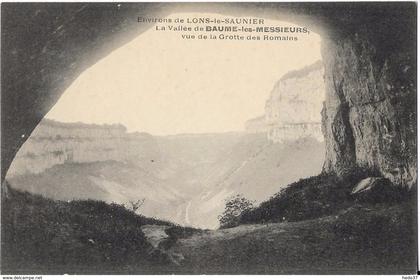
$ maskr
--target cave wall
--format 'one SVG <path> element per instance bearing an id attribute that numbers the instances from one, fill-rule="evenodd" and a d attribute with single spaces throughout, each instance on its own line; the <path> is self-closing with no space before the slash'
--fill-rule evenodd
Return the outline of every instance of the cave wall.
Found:
<path id="1" fill-rule="evenodd" d="M 416 66 L 416 17 L 417 7 L 415 2 L 373 3 L 360 2 L 334 3 L 317 3 L 89 3 L 3 3 L 1 7 L 2 46 L 1 155 L 2 182 L 15 154 L 42 118 L 55 103 L 63 92 L 80 73 L 113 50 L 132 39 L 149 27 L 135 23 L 137 16 L 164 16 L 172 12 L 213 12 L 235 16 L 255 16 L 288 21 L 303 25 L 322 36 L 324 43 L 323 55 L 326 86 L 326 100 L 323 111 L 323 131 L 328 145 L 324 170 L 341 174 L 359 166 L 377 170 L 394 181 L 409 184 L 417 180 L 416 167 Z"/>
<path id="2" fill-rule="evenodd" d="M 356 168 L 366 169 L 386 177 L 398 185 L 413 186 L 417 179 L 417 129 L 416 106 L 417 102 L 416 85 L 416 57 L 414 36 L 405 24 L 397 24 L 393 22 L 388 28 L 386 34 L 380 34 L 376 29 L 361 29 L 334 40 L 324 40 L 323 53 L 325 67 L 326 99 L 322 113 L 323 121 L 323 130 L 326 141 L 326 158 L 323 171 L 341 174 L 352 171 Z"/>

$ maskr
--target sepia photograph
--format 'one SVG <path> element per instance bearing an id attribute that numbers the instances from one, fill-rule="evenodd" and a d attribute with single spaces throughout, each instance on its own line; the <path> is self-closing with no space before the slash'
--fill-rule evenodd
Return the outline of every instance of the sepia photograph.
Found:
<path id="1" fill-rule="evenodd" d="M 14 280 L 21 275 L 374 275 L 416 275 L 418 270 L 417 117 L 417 2 L 103 2 L 1 2 L 1 244 L 0 273 Z"/>

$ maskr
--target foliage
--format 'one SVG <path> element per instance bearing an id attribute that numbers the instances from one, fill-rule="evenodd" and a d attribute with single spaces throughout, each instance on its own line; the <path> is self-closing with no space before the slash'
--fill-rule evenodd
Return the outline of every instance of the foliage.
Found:
<path id="1" fill-rule="evenodd" d="M 238 194 L 231 197 L 226 200 L 225 209 L 223 213 L 218 217 L 221 228 L 227 228 L 237 226 L 240 219 L 241 215 L 252 210 L 255 202 L 249 200 L 242 195 Z"/>
<path id="2" fill-rule="evenodd" d="M 335 213 L 341 209 L 345 209 L 354 203 L 354 198 L 351 194 L 353 187 L 362 179 L 371 176 L 377 175 L 367 171 L 357 171 L 357 170 L 341 177 L 331 174 L 322 174 L 303 179 L 291 184 L 273 196 L 268 200 L 263 202 L 257 207 L 241 215 L 239 224 L 291 221 L 299 221 L 308 219 L 312 219 Z"/>
<path id="3" fill-rule="evenodd" d="M 140 199 L 136 201 L 131 201 L 130 199 L 128 209 L 135 213 L 136 213 L 138 209 L 140 209 L 143 205 L 145 201 L 145 198 L 141 199 Z"/>

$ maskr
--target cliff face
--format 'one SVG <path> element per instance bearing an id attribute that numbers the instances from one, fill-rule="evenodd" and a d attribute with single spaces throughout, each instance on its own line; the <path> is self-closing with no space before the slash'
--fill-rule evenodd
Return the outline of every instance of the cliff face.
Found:
<path id="1" fill-rule="evenodd" d="M 359 168 L 368 169 L 378 172 L 396 184 L 413 186 L 417 180 L 416 135 L 416 71 L 414 47 L 409 51 L 403 49 L 412 47 L 409 42 L 401 42 L 401 48 L 397 51 L 388 46 L 387 41 L 379 40 L 373 33 L 364 35 L 356 34 L 337 40 L 325 40 L 323 48 L 323 54 L 325 66 L 326 101 L 324 105 L 322 117 L 323 131 L 326 141 L 326 159 L 324 165 L 324 171 L 340 174 Z"/>
<path id="2" fill-rule="evenodd" d="M 321 123 L 321 117 L 320 113 L 322 108 L 322 103 L 325 97 L 325 88 L 323 80 L 324 70 L 322 66 L 322 61 L 316 63 L 299 70 L 290 72 L 283 76 L 274 86 L 265 107 L 267 121 L 270 125 L 287 124 L 312 123 Z"/>
<path id="3" fill-rule="evenodd" d="M 246 130 L 253 133 L 258 132 L 266 132 L 268 140 L 278 143 L 292 141 L 307 137 L 311 137 L 323 142 L 321 127 L 321 111 L 325 88 L 323 78 L 324 71 L 321 60 L 311 65 L 296 71 L 292 71 L 283 76 L 274 86 L 272 90 L 269 98 L 266 102 L 264 118 L 260 117 L 247 121 L 246 126 Z"/>
<path id="4" fill-rule="evenodd" d="M 26 174 L 35 174 L 40 173 L 47 169 L 59 164 L 68 163 L 83 163 L 100 161 L 113 160 L 124 162 L 139 159 L 146 159 L 152 156 L 156 147 L 152 137 L 146 134 L 132 133 L 127 133 L 125 127 L 121 125 L 89 125 L 76 123 L 66 124 L 44 119 L 37 127 L 16 155 L 6 176 L 11 177 Z"/>

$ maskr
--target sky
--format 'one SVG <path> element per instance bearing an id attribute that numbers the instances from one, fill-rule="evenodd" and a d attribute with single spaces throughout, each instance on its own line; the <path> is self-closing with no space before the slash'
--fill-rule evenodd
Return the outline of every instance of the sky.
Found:
<path id="1" fill-rule="evenodd" d="M 298 41 L 262 41 L 194 40 L 183 40 L 179 32 L 159 31 L 152 27 L 125 45 L 117 49 L 83 72 L 65 91 L 56 104 L 45 117 L 63 122 L 78 122 L 102 124 L 120 123 L 127 127 L 128 131 L 146 132 L 156 135 L 165 135 L 187 133 L 215 133 L 243 130 L 245 121 L 263 114 L 265 101 L 275 83 L 284 73 L 304 67 L 320 59 L 320 37 L 312 31 L 309 35 L 300 35 Z M 212 14 L 173 14 L 167 17 L 211 17 L 222 18 L 227 16 Z M 293 24 L 265 19 L 265 26 L 295 26 Z"/>

